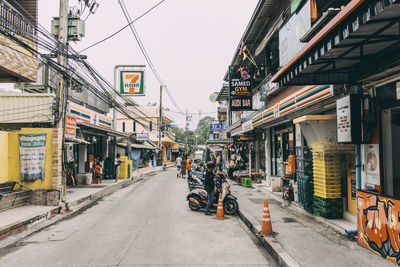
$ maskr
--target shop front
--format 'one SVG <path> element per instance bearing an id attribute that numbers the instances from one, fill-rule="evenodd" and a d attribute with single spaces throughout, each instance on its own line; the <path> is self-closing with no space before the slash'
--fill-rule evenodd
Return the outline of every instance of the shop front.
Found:
<path id="1" fill-rule="evenodd" d="M 342 184 L 347 182 L 347 192 L 342 192 L 347 198 L 348 210 L 356 211 L 358 240 L 359 244 L 395 263 L 400 264 L 399 219 L 399 177 L 398 150 L 399 123 L 400 77 L 400 2 L 395 0 L 385 1 L 373 0 L 369 1 L 352 0 L 324 27 L 317 33 L 297 55 L 274 76 L 272 80 L 281 86 L 324 83 L 345 84 L 337 93 L 338 97 L 336 104 L 337 112 L 336 130 L 337 134 L 337 143 L 334 147 L 342 153 L 328 153 L 327 146 L 319 147 L 320 164 L 325 166 L 324 183 L 337 183 L 337 178 L 329 179 L 329 174 L 339 172 L 335 166 L 348 165 L 340 174 Z M 326 191 L 326 195 L 335 193 Z M 313 149 L 313 157 L 317 150 Z M 333 158 L 331 162 L 325 159 Z M 313 158 L 315 176 L 315 162 Z"/>

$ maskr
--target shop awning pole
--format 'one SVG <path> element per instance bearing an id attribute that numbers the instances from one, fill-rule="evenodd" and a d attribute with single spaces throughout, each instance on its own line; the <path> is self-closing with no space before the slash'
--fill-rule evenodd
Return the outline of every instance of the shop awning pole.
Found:
<path id="1" fill-rule="evenodd" d="M 356 143 L 356 188 L 357 190 L 361 190 L 361 146 L 359 142 L 357 145 Z M 357 94 L 361 94 L 361 88 L 359 84 L 356 84 L 355 87 L 355 93 Z"/>

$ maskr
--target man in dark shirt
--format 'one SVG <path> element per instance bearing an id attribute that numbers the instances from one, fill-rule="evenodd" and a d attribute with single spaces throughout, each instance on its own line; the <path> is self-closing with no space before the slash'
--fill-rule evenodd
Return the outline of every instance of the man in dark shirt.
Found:
<path id="1" fill-rule="evenodd" d="M 215 183 L 213 169 L 214 171 L 214 164 L 210 162 L 210 163 L 207 164 L 207 170 L 205 176 L 205 189 L 207 192 L 207 204 L 205 212 L 205 215 L 211 215 L 210 210 L 212 204 L 214 199 L 214 189 Z"/>

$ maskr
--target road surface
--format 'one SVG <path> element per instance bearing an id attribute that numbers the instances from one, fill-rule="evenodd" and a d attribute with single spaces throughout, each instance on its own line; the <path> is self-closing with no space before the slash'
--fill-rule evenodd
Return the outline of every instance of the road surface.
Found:
<path id="1" fill-rule="evenodd" d="M 106 197 L 90 208 L 78 215 L 47 228 L 0 252 L 0 266 L 154 266 L 275 266 L 271 259 L 247 230 L 238 217 L 231 217 L 227 220 L 220 221 L 204 215 L 203 212 L 194 212 L 189 209 L 186 200 L 186 196 L 188 192 L 186 180 L 175 177 L 175 171 L 169 170 L 146 178 L 142 181 L 118 191 L 111 195 Z"/>

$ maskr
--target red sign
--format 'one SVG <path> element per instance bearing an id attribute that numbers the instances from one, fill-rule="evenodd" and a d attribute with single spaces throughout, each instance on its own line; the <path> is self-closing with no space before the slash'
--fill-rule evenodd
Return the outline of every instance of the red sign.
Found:
<path id="1" fill-rule="evenodd" d="M 77 120 L 75 116 L 67 114 L 65 118 L 65 137 L 69 137 L 74 138 L 76 137 L 76 120 Z"/>

